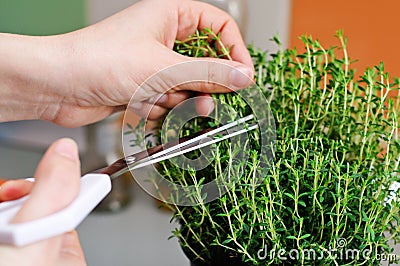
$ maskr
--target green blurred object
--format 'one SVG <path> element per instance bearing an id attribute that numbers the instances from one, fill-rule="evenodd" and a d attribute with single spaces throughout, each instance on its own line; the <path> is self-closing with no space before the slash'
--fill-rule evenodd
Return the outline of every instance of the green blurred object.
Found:
<path id="1" fill-rule="evenodd" d="M 48 35 L 64 33 L 81 28 L 86 25 L 86 0 L 0 0 L 0 32 L 14 33 L 32 35 Z"/>

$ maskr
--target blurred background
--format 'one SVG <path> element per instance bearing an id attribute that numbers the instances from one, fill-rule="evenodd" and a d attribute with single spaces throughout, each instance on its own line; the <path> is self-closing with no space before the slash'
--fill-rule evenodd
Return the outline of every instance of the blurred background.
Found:
<path id="1" fill-rule="evenodd" d="M 359 0 L 346 1 L 342 0 L 330 1 L 294 0 L 205 0 L 228 11 L 237 21 L 247 43 L 252 43 L 257 47 L 271 51 L 277 48 L 269 39 L 274 35 L 278 35 L 285 47 L 301 46 L 297 36 L 308 34 L 318 38 L 324 46 L 338 45 L 338 41 L 333 37 L 337 29 L 342 29 L 349 38 L 348 47 L 351 59 L 359 59 L 354 64 L 360 75 L 366 66 L 371 66 L 383 61 L 392 76 L 400 76 L 400 69 L 397 65 L 400 57 L 397 51 L 399 37 L 396 20 L 400 2 L 393 0 L 387 0 L 382 4 Z M 115 212 L 94 213 L 78 228 L 89 265 L 160 265 L 183 266 L 189 264 L 175 239 L 167 240 L 176 224 L 170 223 L 171 213 L 158 208 L 157 203 L 134 185 L 132 180 L 114 186 L 119 190 L 108 207 Z M 0 162 L 1 176 L 13 178 L 32 176 L 36 165 L 45 149 L 52 141 L 65 136 L 73 138 L 78 142 L 81 154 L 83 171 L 88 171 L 109 162 L 122 155 L 121 142 L 121 115 L 118 114 L 100 123 L 83 128 L 65 129 L 42 121 L 26 121 L 0 124 Z M 4 32 L 35 35 L 48 35 L 69 32 L 97 22 L 133 4 L 137 0 L 121 0 L 117 1 L 103 0 L 0 0 L 0 32 Z"/>

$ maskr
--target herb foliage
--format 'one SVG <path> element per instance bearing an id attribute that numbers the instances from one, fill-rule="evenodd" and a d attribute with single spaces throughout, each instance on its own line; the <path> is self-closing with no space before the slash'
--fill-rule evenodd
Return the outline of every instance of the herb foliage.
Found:
<path id="1" fill-rule="evenodd" d="M 373 259 L 379 254 L 393 253 L 389 242 L 399 243 L 400 237 L 399 202 L 395 200 L 387 202 L 388 196 L 399 197 L 399 192 L 391 191 L 391 185 L 398 181 L 399 153 L 400 144 L 398 139 L 399 107 L 399 79 L 391 81 L 382 64 L 365 70 L 361 77 L 356 77 L 346 50 L 347 40 L 339 30 L 336 35 L 341 46 L 327 49 L 307 35 L 301 38 L 306 48 L 304 53 L 298 53 L 296 49 L 282 49 L 272 54 L 249 47 L 256 71 L 256 82 L 267 98 L 276 123 L 276 139 L 273 162 L 261 185 L 252 187 L 252 175 L 256 172 L 259 147 L 257 143 L 257 132 L 252 133 L 247 148 L 250 154 L 249 161 L 234 187 L 217 200 L 191 207 L 174 206 L 176 219 L 181 225 L 173 233 L 190 259 L 198 265 L 379 265 L 379 260 Z M 214 152 L 215 160 L 205 170 L 197 171 L 183 170 L 167 161 L 161 164 L 161 172 L 167 178 L 179 184 L 193 184 L 199 187 L 211 177 L 220 175 L 221 169 L 235 166 L 229 159 L 232 148 L 222 143 Z M 229 59 L 229 50 L 211 30 L 205 29 L 182 41 L 176 41 L 174 50 L 183 55 L 198 57 L 209 56 Z M 243 116 L 252 111 L 233 93 L 229 94 L 215 94 L 214 97 L 231 105 Z M 191 134 L 216 123 L 214 119 L 195 118 L 186 124 L 180 135 Z M 282 249 L 287 252 L 295 249 L 299 253 L 284 254 L 287 260 L 280 259 L 276 252 Z M 269 252 L 266 258 L 259 258 L 259 251 L 266 248 Z M 360 256 L 345 255 L 350 250 L 360 250 Z M 361 256 L 361 252 L 369 249 L 368 257 Z M 316 258 L 304 251 L 316 251 Z M 273 38 L 279 47 L 279 39 Z"/>

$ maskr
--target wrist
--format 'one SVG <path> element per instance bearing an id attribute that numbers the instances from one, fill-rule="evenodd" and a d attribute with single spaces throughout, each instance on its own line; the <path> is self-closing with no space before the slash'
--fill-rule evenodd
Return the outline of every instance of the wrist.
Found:
<path id="1" fill-rule="evenodd" d="M 60 91 L 59 84 L 62 84 L 61 66 L 63 65 L 61 61 L 67 58 L 63 53 L 66 53 L 56 44 L 59 43 L 57 36 L 42 37 L 7 34 L 0 34 L 0 122 L 20 120 L 37 119 L 46 119 L 54 113 L 56 113 L 62 98 Z"/>

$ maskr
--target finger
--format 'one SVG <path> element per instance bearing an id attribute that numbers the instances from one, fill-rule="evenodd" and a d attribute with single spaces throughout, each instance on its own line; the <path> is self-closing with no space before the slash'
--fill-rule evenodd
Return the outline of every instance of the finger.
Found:
<path id="1" fill-rule="evenodd" d="M 206 93 L 212 93 L 229 92 L 234 91 L 252 86 L 254 84 L 253 71 L 249 68 L 239 63 L 227 60 L 217 59 L 209 59 L 203 58 L 201 59 L 191 58 L 189 62 L 186 58 L 186 61 L 176 68 L 178 69 L 172 74 L 176 74 L 171 78 L 175 78 L 181 84 L 178 88 L 186 90 L 191 90 Z M 191 79 L 182 81 L 182 79 L 190 79 Z"/>
<path id="2" fill-rule="evenodd" d="M 57 265 L 62 266 L 69 266 L 86 265 L 85 263 L 85 259 L 84 255 L 79 239 L 76 229 L 63 235 L 62 238 L 62 242 L 60 252 L 59 263 L 55 264 Z"/>
<path id="3" fill-rule="evenodd" d="M 14 223 L 30 221 L 49 215 L 62 209 L 72 202 L 79 192 L 80 174 L 80 166 L 77 147 L 74 141 L 70 139 L 61 139 L 52 144 L 45 154 L 38 166 L 35 174 L 36 180 L 30 196 L 20 210 L 13 219 Z"/>
<path id="4" fill-rule="evenodd" d="M 135 113 L 149 120 L 157 120 L 165 116 L 169 111 L 171 109 L 188 98 L 191 94 L 186 91 L 177 92 L 170 94 L 164 94 L 160 96 L 154 97 L 149 101 L 153 102 L 147 102 L 131 103 L 128 108 Z M 210 95 L 211 94 L 202 93 L 195 97 L 196 111 L 201 116 L 208 116 L 213 110 L 215 106 L 214 102 Z"/>
<path id="5" fill-rule="evenodd" d="M 145 118 L 147 120 L 157 120 L 163 117 L 168 113 L 169 109 L 160 106 L 146 102 L 136 102 L 134 103 L 130 103 L 128 107 L 130 110 L 141 117 Z"/>
<path id="6" fill-rule="evenodd" d="M 254 71 L 254 67 L 248 51 L 240 32 L 239 28 L 233 18 L 225 12 L 209 4 L 198 1 L 186 1 L 185 12 L 179 12 L 179 25 L 177 37 L 179 40 L 183 40 L 195 32 L 196 29 L 211 28 L 216 33 L 220 33 L 221 39 L 225 46 L 232 47 L 231 56 L 233 60 L 240 62 Z"/>
<path id="7" fill-rule="evenodd" d="M 29 197 L 20 210 L 12 220 L 13 223 L 19 223 L 34 220 L 51 214 L 65 207 L 75 198 L 79 191 L 80 169 L 77 146 L 71 139 L 62 139 L 52 144 L 47 151 L 39 164 L 35 174 L 36 180 Z M 56 265 L 54 262 L 58 260 L 61 244 L 61 236 L 58 236 L 25 246 L 22 248 L 25 255 L 36 265 Z"/>
<path id="8" fill-rule="evenodd" d="M 22 197 L 28 194 L 31 190 L 33 186 L 33 183 L 29 181 L 25 180 L 11 180 L 4 183 L 0 186 L 0 202 L 14 200 Z"/>
<path id="9" fill-rule="evenodd" d="M 159 94 L 148 101 L 148 103 L 157 105 L 164 108 L 171 109 L 188 98 L 190 97 L 191 93 L 187 91 L 171 91 L 171 93 L 169 92 L 161 94 Z"/>
<path id="10" fill-rule="evenodd" d="M 186 90 L 208 93 L 221 93 L 234 91 L 246 88 L 254 84 L 253 73 L 251 69 L 237 62 L 227 60 L 206 58 L 191 58 L 171 52 L 164 52 L 169 55 L 172 64 L 151 77 L 135 91 L 134 97 L 136 101 L 144 101 L 156 95 L 165 93 L 173 88 L 178 91 Z M 152 95 L 147 92 L 154 92 Z"/>
<path id="11" fill-rule="evenodd" d="M 9 180 L 1 178 L 0 179 L 0 186 Z"/>
<path id="12" fill-rule="evenodd" d="M 195 98 L 196 107 L 197 113 L 201 116 L 207 116 L 214 110 L 215 106 L 214 100 L 212 98 L 209 94 L 201 94 Z"/>

